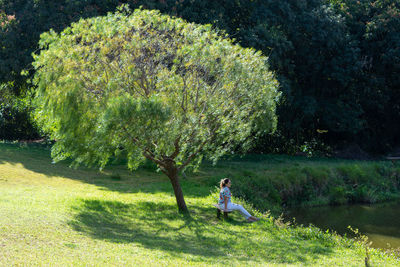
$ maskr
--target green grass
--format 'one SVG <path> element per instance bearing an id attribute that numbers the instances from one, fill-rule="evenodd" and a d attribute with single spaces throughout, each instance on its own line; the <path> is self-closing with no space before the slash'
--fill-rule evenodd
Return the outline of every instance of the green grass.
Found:
<path id="1" fill-rule="evenodd" d="M 217 220 L 215 212 L 211 205 L 216 201 L 215 181 L 240 169 L 250 173 L 264 169 L 281 168 L 289 158 L 281 157 L 266 157 L 260 161 L 253 159 L 248 162 L 238 159 L 227 160 L 215 167 L 206 164 L 197 174 L 187 173 L 187 178 L 182 180 L 182 186 L 191 216 L 179 215 L 169 181 L 162 174 L 151 171 L 151 166 L 130 174 L 123 166 L 113 165 L 102 172 L 81 168 L 77 170 L 69 169 L 66 163 L 52 164 L 48 150 L 36 146 L 22 147 L 17 144 L 0 144 L 0 266 L 135 266 L 139 265 L 154 266 L 180 266 L 184 265 L 205 266 L 215 265 L 250 266 L 297 266 L 301 265 L 330 266 L 364 266 L 365 251 L 359 244 L 330 233 L 324 233 L 314 227 L 288 227 L 268 215 L 253 210 L 249 204 L 237 199 L 250 211 L 263 218 L 258 222 L 249 224 L 238 214 L 233 213 L 229 220 Z M 400 262 L 377 250 L 372 250 L 371 261 L 374 265 L 398 266 Z"/>

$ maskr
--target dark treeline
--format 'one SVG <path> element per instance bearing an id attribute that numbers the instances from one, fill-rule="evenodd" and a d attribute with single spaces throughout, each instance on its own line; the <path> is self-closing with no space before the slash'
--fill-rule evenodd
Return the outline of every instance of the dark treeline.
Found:
<path id="1" fill-rule="evenodd" d="M 267 136 L 258 142 L 256 151 L 271 152 L 296 153 L 302 145 L 305 149 L 323 149 L 328 145 L 336 149 L 343 145 L 355 144 L 372 153 L 387 153 L 400 144 L 400 0 L 297 0 L 292 1 L 262 0 L 130 0 L 123 1 L 109 0 L 62 0 L 58 1 L 40 0 L 0 0 L 0 139 L 31 139 L 39 136 L 29 121 L 30 103 L 29 99 L 32 52 L 37 51 L 40 34 L 52 28 L 58 32 L 81 18 L 104 15 L 125 2 L 133 9 L 141 6 L 184 18 L 189 21 L 203 24 L 210 23 L 223 30 L 243 46 L 256 48 L 269 57 L 271 69 L 275 70 L 284 95 L 278 111 L 279 121 L 277 131 L 274 136 Z"/>

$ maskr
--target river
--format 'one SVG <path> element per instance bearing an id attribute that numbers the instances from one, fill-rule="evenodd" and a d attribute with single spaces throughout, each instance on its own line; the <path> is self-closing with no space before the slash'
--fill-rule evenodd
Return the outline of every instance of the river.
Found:
<path id="1" fill-rule="evenodd" d="M 346 234 L 352 236 L 351 232 L 348 228 L 349 224 L 353 229 L 357 228 L 364 235 L 368 236 L 368 240 L 372 242 L 372 247 L 381 248 L 400 248 L 400 202 L 394 203 L 386 203 L 370 205 L 362 205 L 330 206 L 307 208 L 297 208 L 292 210 L 288 210 L 285 214 L 285 219 L 287 220 L 294 217 L 297 224 L 309 225 L 310 223 L 324 230 L 328 229 L 333 230 L 342 235 Z"/>

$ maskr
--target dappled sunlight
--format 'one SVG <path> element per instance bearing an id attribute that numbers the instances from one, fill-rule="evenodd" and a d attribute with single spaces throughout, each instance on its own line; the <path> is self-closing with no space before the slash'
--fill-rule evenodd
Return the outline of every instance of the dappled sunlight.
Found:
<path id="1" fill-rule="evenodd" d="M 201 246 L 196 246 L 196 239 L 211 239 L 202 234 L 206 230 L 196 225 L 197 234 L 193 235 L 192 231 L 186 229 L 192 229 L 196 222 L 193 218 L 184 216 L 177 217 L 176 205 L 170 204 L 156 204 L 152 202 L 140 202 L 137 204 L 126 204 L 116 201 L 83 200 L 80 207 L 74 207 L 75 216 L 73 220 L 69 222 L 70 226 L 77 231 L 82 232 L 94 238 L 119 243 L 139 243 L 144 246 L 153 249 L 161 249 L 170 251 L 176 253 L 186 253 L 208 255 L 208 249 Z M 222 251 L 214 250 L 214 255 L 223 255 Z M 216 240 L 210 240 L 211 244 Z"/>
<path id="2" fill-rule="evenodd" d="M 218 196 L 217 182 L 225 172 L 252 175 L 252 170 L 244 169 L 245 164 L 237 166 L 226 161 L 222 162 L 225 167 L 215 169 L 206 163 L 204 172 L 199 174 L 188 172 L 181 182 L 190 216 L 179 214 L 171 185 L 167 178 L 153 170 L 141 169 L 130 174 L 123 166 L 113 165 L 101 172 L 84 168 L 70 169 L 66 163 L 52 164 L 47 150 L 43 149 L 32 150 L 15 146 L 5 149 L 6 153 L 2 153 L 4 146 L 0 144 L 0 222 L 0 245 L 4 239 L 7 258 L 14 255 L 33 254 L 46 259 L 54 254 L 58 258 L 54 261 L 66 265 L 78 264 L 83 259 L 89 264 L 102 264 L 111 261 L 123 265 L 126 261 L 145 264 L 154 263 L 167 264 L 171 262 L 181 265 L 188 263 L 203 265 L 222 265 L 227 262 L 234 266 L 245 265 L 263 266 L 267 264 L 288 265 L 310 265 L 322 263 L 326 261 L 337 263 L 342 260 L 336 253 L 347 253 L 344 261 L 349 262 L 357 252 L 341 243 L 337 243 L 324 233 L 292 228 L 281 228 L 273 223 L 272 218 L 255 211 L 248 202 L 238 198 L 233 199 L 243 205 L 253 214 L 264 218 L 260 221 L 249 225 L 239 213 L 230 214 L 228 220 L 217 220 L 213 205 Z M 17 238 L 27 233 L 28 241 L 37 244 L 35 247 L 26 246 L 26 240 Z M 23 258 L 19 261 L 8 258 L 8 262 L 23 262 Z M 266 166 L 259 166 L 257 173 Z M 235 186 L 239 181 L 239 177 L 235 180 Z M 36 234 L 30 235 L 33 230 Z"/>
<path id="3" fill-rule="evenodd" d="M 84 167 L 80 167 L 76 169 L 70 168 L 68 162 L 61 162 L 54 164 L 50 156 L 50 150 L 44 147 L 33 149 L 29 147 L 24 147 L 17 144 L 0 144 L 0 179 L 6 180 L 25 181 L 30 184 L 43 182 L 43 179 L 52 179 L 54 183 L 70 183 L 62 179 L 67 179 L 73 182 L 79 182 L 94 185 L 103 190 L 108 191 L 114 191 L 124 193 L 134 193 L 143 192 L 152 194 L 159 192 L 169 193 L 173 194 L 173 190 L 167 177 L 162 173 L 150 170 L 145 166 L 135 171 L 129 171 L 125 165 L 110 165 L 101 171 Z M 207 195 L 209 191 L 189 190 L 184 194 L 188 196 L 192 195 L 199 197 Z"/>
<path id="4" fill-rule="evenodd" d="M 200 206 L 193 206 L 191 216 L 183 215 L 178 215 L 176 205 L 162 202 L 138 201 L 133 204 L 129 204 L 116 201 L 90 200 L 81 200 L 79 204 L 73 208 L 74 217 L 68 224 L 76 231 L 81 232 L 93 238 L 115 243 L 134 243 L 150 249 L 161 250 L 177 256 L 184 254 L 188 254 L 200 256 L 225 257 L 233 256 L 240 261 L 246 261 L 250 258 L 254 261 L 263 261 L 268 260 L 280 263 L 306 262 L 310 260 L 309 255 L 311 251 L 314 258 L 331 253 L 331 249 L 318 242 L 307 242 L 300 240 L 281 240 L 280 236 L 270 233 L 270 221 L 259 222 L 259 225 L 250 225 L 241 218 L 235 217 L 227 221 L 218 221 L 215 217 L 214 209 Z M 253 248 L 249 252 L 246 248 Z M 255 248 L 258 253 L 254 253 Z"/>

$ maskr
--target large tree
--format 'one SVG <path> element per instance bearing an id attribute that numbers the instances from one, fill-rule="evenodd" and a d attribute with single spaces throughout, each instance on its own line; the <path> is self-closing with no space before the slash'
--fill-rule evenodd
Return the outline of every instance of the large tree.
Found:
<path id="1" fill-rule="evenodd" d="M 344 19 L 344 24 L 349 30 L 352 39 L 357 43 L 360 50 L 359 64 L 361 68 L 354 77 L 356 81 L 360 96 L 360 104 L 364 112 L 363 117 L 365 121 L 364 131 L 354 137 L 370 150 L 381 153 L 389 151 L 400 144 L 400 127 L 399 123 L 400 117 L 400 23 L 400 0 L 370 0 L 362 1 L 340 0 L 330 0 L 336 12 L 342 15 Z"/>
<path id="2" fill-rule="evenodd" d="M 156 11 L 136 10 L 131 16 L 119 13 L 79 21 L 59 34 L 51 32 L 42 35 L 40 43 L 43 50 L 35 58 L 34 65 L 36 69 L 35 81 L 38 88 L 36 97 L 37 107 L 36 115 L 40 125 L 57 141 L 52 150 L 53 157 L 57 160 L 72 158 L 76 164 L 105 166 L 111 157 L 125 157 L 129 168 L 135 169 L 146 159 L 155 162 L 161 171 L 167 175 L 171 181 L 180 211 L 187 211 L 178 176 L 179 172 L 191 165 L 197 166 L 204 157 L 214 160 L 240 146 L 246 149 L 258 135 L 273 131 L 276 125 L 275 106 L 279 97 L 277 81 L 268 69 L 267 58 L 253 49 L 246 49 L 233 44 L 231 40 L 211 29 L 210 25 L 201 26 L 161 14 Z"/>

